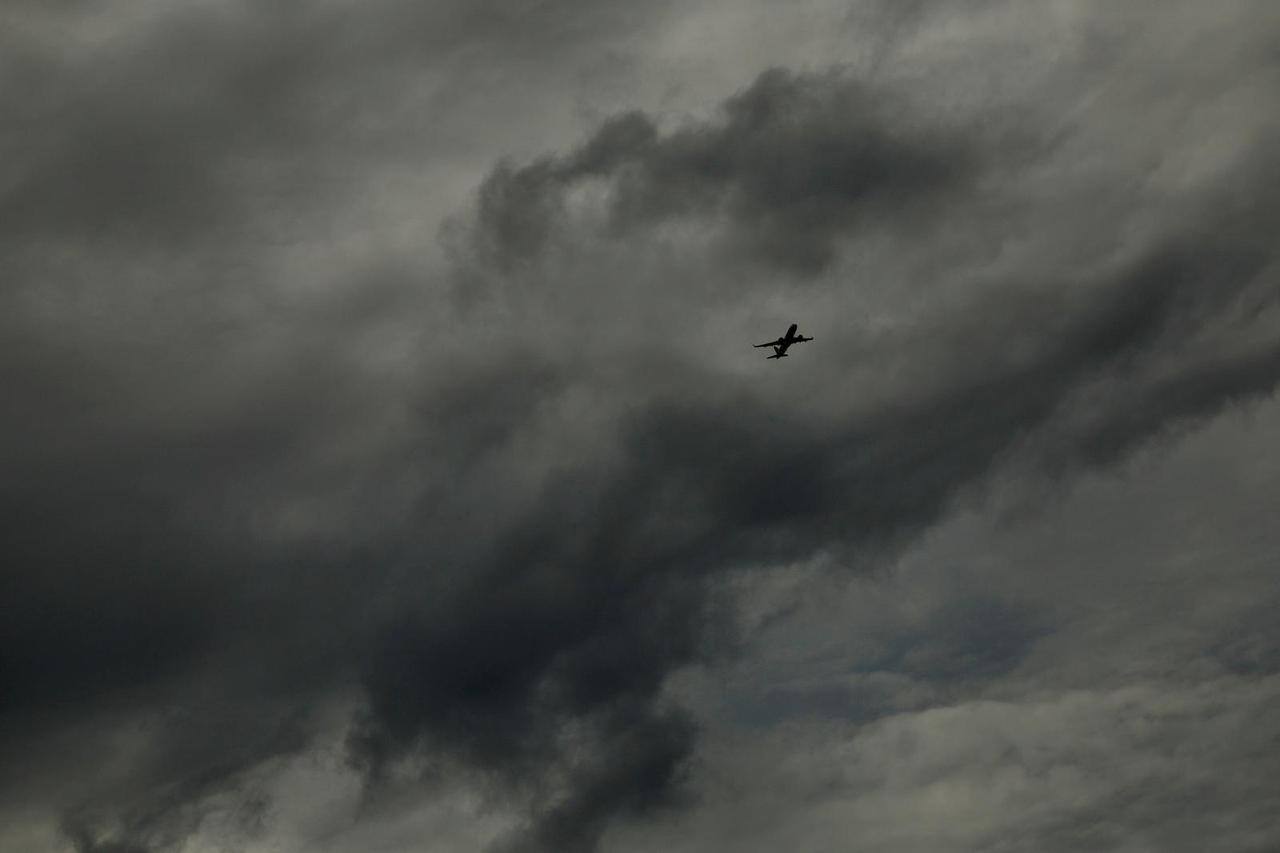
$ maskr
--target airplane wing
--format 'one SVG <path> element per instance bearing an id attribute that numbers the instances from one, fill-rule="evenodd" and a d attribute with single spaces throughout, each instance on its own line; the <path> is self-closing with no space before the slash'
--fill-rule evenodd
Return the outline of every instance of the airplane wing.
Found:
<path id="1" fill-rule="evenodd" d="M 776 346 L 783 344 L 784 340 L 780 338 L 775 341 L 764 343 L 757 345 L 752 345 L 756 348 Z"/>

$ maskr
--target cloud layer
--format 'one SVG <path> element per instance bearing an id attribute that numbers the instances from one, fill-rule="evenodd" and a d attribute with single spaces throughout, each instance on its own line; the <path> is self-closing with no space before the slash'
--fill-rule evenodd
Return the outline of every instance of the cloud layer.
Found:
<path id="1" fill-rule="evenodd" d="M 103 853 L 274 843 L 299 849 L 410 849 L 433 831 L 442 847 L 550 850 L 723 847 L 714 834 L 746 812 L 775 813 L 778 843 L 809 845 L 831 826 L 884 849 L 928 849 L 940 836 L 899 831 L 922 815 L 971 827 L 951 840 L 964 849 L 1122 847 L 1178 838 L 1177 805 L 1201 786 L 1181 758 L 1152 761 L 1191 716 L 1224 733 L 1274 704 L 1275 634 L 1247 614 L 1267 542 L 1206 557 L 1185 541 L 1188 584 L 1218 607 L 1172 656 L 1145 651 L 1130 620 L 1110 621 L 1074 590 L 1055 603 L 1027 592 L 1083 570 L 1053 537 L 1102 523 L 1043 495 L 1107 472 L 1145 482 L 1133 454 L 1156 453 L 1185 512 L 1205 514 L 1205 541 L 1225 540 L 1229 521 L 1202 510 L 1240 495 L 1266 502 L 1277 483 L 1215 479 L 1170 449 L 1205 441 L 1229 472 L 1247 469 L 1214 429 L 1249 410 L 1270 421 L 1280 368 L 1280 178 L 1274 162 L 1275 17 L 1261 4 L 1218 13 L 1176 3 L 1157 21 L 1080 2 L 1033 14 L 996 3 L 845 10 L 813 3 L 807 34 L 716 55 L 738 82 L 714 94 L 698 90 L 669 54 L 706 21 L 743 26 L 720 8 L 558 3 L 531 8 L 380 2 L 368 8 L 147 5 L 131 20 L 74 5 L 6 10 L 7 80 L 0 99 L 15 122 L 0 191 L 5 230 L 1 373 L 14 416 L 4 421 L 0 743 L 13 759 L 0 774 L 19 842 Z M 760 806 L 761 790 L 723 782 L 728 767 L 752 777 L 826 743 L 837 758 L 800 764 L 854 820 L 821 818 L 804 783 Z M 1117 576 L 1143 578 L 1172 517 L 1115 504 L 1127 521 L 1105 543 Z M 1252 763 L 1228 797 L 1247 803 L 1223 850 L 1273 843 L 1259 792 L 1270 767 Z M 817 339 L 785 362 L 763 362 L 751 347 L 795 322 Z M 1011 514 L 1024 570 L 965 567 L 1012 541 L 995 520 Z M 1103 636 L 1141 677 L 1129 686 L 1087 665 Z M 1253 747 L 1241 738 L 1186 759 L 1225 774 Z M 1168 56 L 1204 34 L 1195 75 Z M 1214 592 L 1202 568 L 1218 558 L 1237 566 Z M 1208 654 L 1213 670 L 1152 676 Z M 347 823 L 303 807 L 337 798 Z M 998 806 L 973 802 L 985 785 L 1008 793 Z M 591 107 L 566 121 L 569 88 Z"/>

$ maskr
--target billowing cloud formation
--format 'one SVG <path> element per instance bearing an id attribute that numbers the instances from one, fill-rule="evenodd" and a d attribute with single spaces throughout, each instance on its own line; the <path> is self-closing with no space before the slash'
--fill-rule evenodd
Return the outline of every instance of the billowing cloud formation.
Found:
<path id="1" fill-rule="evenodd" d="M 607 197 L 601 223 L 587 223 L 621 236 L 671 220 L 702 219 L 728 227 L 734 251 L 754 253 L 785 268 L 801 272 L 816 270 L 830 261 L 834 241 L 861 216 L 885 216 L 897 206 L 944 191 L 968 170 L 966 138 L 932 139 L 906 123 L 896 123 L 873 92 L 838 74 L 798 76 L 773 68 L 723 106 L 723 119 L 660 134 L 653 118 L 637 111 L 608 120 L 588 142 L 566 157 L 545 160 L 522 168 L 501 167 L 481 187 L 480 219 L 483 250 L 504 268 L 541 248 L 563 216 L 572 191 L 604 183 Z"/>
<path id="2" fill-rule="evenodd" d="M 859 577 L 1009 478 L 1073 477 L 1272 391 L 1280 377 L 1276 121 L 1251 106 L 1270 80 L 1245 11 L 1222 20 L 1201 81 L 1150 92 L 1169 64 L 1127 21 L 1099 18 L 1101 30 L 1010 93 L 958 97 L 951 71 L 913 67 L 912 50 L 938 36 L 927 6 L 890 28 L 899 50 L 879 51 L 874 67 L 752 68 L 717 106 L 674 118 L 655 109 L 609 109 L 576 143 L 561 135 L 497 165 L 502 110 L 456 105 L 442 80 L 479 80 L 494 57 L 506 82 L 616 67 L 634 32 L 662 31 L 665 6 L 639 17 L 569 2 L 544 9 L 534 30 L 446 5 L 429 15 L 381 2 L 359 26 L 342 11 L 156 11 L 133 30 L 70 10 L 10 12 L 27 36 L 17 64 L 47 72 L 52 101 L 2 93 L 26 117 L 0 207 L 16 238 L 4 248 L 3 378 L 16 414 L 4 427 L 0 741 L 9 760 L 0 781 L 24 813 L 50 814 L 77 851 L 165 850 L 201 833 L 246 841 L 271 832 L 278 782 L 301 757 L 337 754 L 362 781 L 366 826 L 414 790 L 474 793 L 501 818 L 466 843 L 524 850 L 595 850 L 615 827 L 689 802 L 702 718 L 674 685 L 692 666 L 732 660 L 743 639 L 739 591 L 782 567 L 817 563 Z M 973 594 L 892 639 L 854 683 L 780 692 L 777 707 L 742 714 L 766 726 L 792 702 L 869 721 L 906 708 L 921 714 L 850 738 L 874 753 L 880 735 L 968 713 L 926 710 L 1029 665 L 1061 626 L 996 594 Z M 818 339 L 781 365 L 748 348 L 792 322 Z M 71 33 L 85 42 L 99 73 L 54 61 L 51 47 Z M 472 173 L 470 200 L 431 202 L 460 162 Z M 1266 631 L 1232 639 L 1235 659 L 1268 661 Z M 1172 14 L 1161 37 L 1174 42 L 1198 19 L 1188 6 Z M 1094 89 L 1092 62 L 1118 69 L 1109 89 Z M 444 249 L 414 248 L 442 220 Z M 429 105 L 440 119 L 427 134 L 412 116 Z M 340 831 L 326 824 L 299 839 L 303 847 Z M 471 157 L 452 132 L 486 141 Z"/>

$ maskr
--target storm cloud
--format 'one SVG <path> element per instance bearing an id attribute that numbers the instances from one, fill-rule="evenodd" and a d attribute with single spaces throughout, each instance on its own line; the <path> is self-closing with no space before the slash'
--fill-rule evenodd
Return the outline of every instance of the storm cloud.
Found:
<path id="1" fill-rule="evenodd" d="M 803 824 L 882 849 L 1119 846 L 1138 836 L 1213 839 L 1178 816 L 1208 767 L 1235 776 L 1229 850 L 1274 843 L 1278 829 L 1261 818 L 1267 772 L 1229 732 L 1274 704 L 1276 634 L 1254 613 L 1270 548 L 1252 509 L 1276 495 L 1264 439 L 1280 374 L 1280 178 L 1274 158 L 1275 16 L 1260 4 L 1212 14 L 1188 2 L 1145 16 L 1080 1 L 1033 13 L 1003 3 L 812 6 L 799 29 L 766 38 L 767 8 L 559 3 L 407 6 L 387 0 L 366 7 L 150 6 L 132 13 L 16 4 L 4 13 L 6 170 L 0 183 L 3 422 L 0 659 L 0 775 L 12 843 L 29 849 L 156 852 L 204 843 L 301 849 L 718 850 L 741 809 L 774 816 L 769 842 L 806 844 Z M 911 836 L 865 814 L 891 792 L 903 826 L 930 812 L 930 790 L 999 783 L 1009 795 L 970 804 L 972 832 Z M 1185 563 L 1178 631 L 1133 589 L 1175 589 L 1152 566 Z M 779 363 L 750 348 L 793 323 L 816 340 Z M 1187 714 L 1224 736 L 1178 763 L 1161 744 L 1188 736 Z M 770 765 L 791 761 L 807 779 L 772 797 Z M 815 797 L 847 803 L 849 820 L 812 823 Z M 688 37 L 697 32 L 756 34 L 756 50 Z M 1112 514 L 1095 517 L 1079 489 L 1101 489 Z M 1192 41 L 1201 47 L 1194 74 L 1171 57 Z"/>
<path id="2" fill-rule="evenodd" d="M 943 192 L 969 171 L 967 139 L 959 136 L 937 139 L 885 113 L 874 92 L 839 74 L 799 75 L 772 68 L 723 105 L 721 119 L 660 133 L 655 118 L 638 111 L 611 118 L 583 145 L 565 157 L 546 159 L 521 168 L 501 167 L 481 185 L 479 212 L 479 248 L 504 270 L 543 247 L 564 217 L 574 189 L 604 194 L 602 209 L 587 211 L 601 220 L 565 223 L 567 228 L 602 228 L 613 237 L 685 218 L 725 226 L 731 253 L 751 252 L 784 269 L 800 273 L 818 270 L 830 261 L 834 241 L 861 216 L 882 218 L 896 207 Z"/>

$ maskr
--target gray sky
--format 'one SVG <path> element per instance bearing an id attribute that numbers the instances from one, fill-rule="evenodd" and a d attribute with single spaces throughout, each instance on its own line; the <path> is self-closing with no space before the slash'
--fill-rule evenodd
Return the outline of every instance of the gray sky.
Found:
<path id="1" fill-rule="evenodd" d="M 0 425 L 0 849 L 86 853 L 548 851 L 1260 851 L 1280 847 L 1280 584 L 1280 444 L 1280 163 L 1280 6 L 1257 2 L 731 2 L 75 2 L 0 5 L 0 373 L 7 413 Z M 751 348 L 795 323 L 815 339 L 782 362 Z"/>

